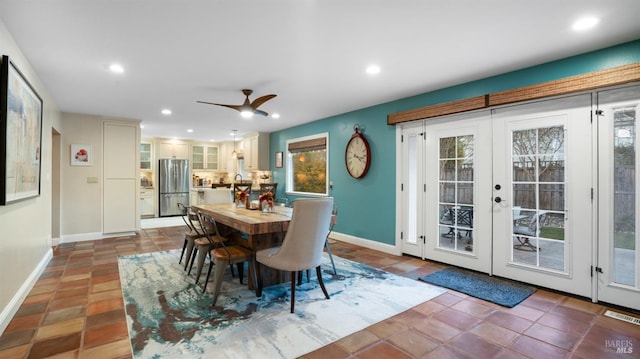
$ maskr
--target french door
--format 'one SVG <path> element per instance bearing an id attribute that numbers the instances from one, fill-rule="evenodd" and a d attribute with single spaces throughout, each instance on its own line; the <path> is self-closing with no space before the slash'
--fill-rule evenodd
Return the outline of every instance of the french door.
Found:
<path id="1" fill-rule="evenodd" d="M 599 178 L 599 225 L 597 265 L 594 272 L 597 276 L 597 296 L 599 300 L 637 309 L 640 309 L 640 233 L 638 229 L 640 225 L 640 184 L 638 166 L 640 159 L 637 136 L 640 117 L 640 85 L 598 92 L 597 118 L 599 131 L 599 159 L 600 169 Z"/>
<path id="2" fill-rule="evenodd" d="M 592 297 L 591 273 L 593 233 L 592 189 L 593 161 L 591 114 L 591 94 L 587 94 L 502 108 L 493 111 L 493 204 L 493 273 L 499 276 L 585 296 Z"/>
<path id="3" fill-rule="evenodd" d="M 402 130 L 401 149 L 402 169 L 399 174 L 403 180 L 400 205 L 398 211 L 402 224 L 402 252 L 420 257 L 443 262 L 487 273 L 491 273 L 491 203 L 488 199 L 491 195 L 490 187 L 491 137 L 491 120 L 486 112 L 453 116 L 417 124 L 405 125 Z"/>
<path id="4" fill-rule="evenodd" d="M 591 295 L 590 265 L 592 258 L 592 228 L 584 223 L 592 223 L 591 196 L 592 159 L 590 114 L 591 106 L 590 94 L 526 105 L 508 107 L 492 112 L 487 111 L 446 117 L 401 126 L 399 161 L 402 168 L 398 175 L 402 186 L 398 211 L 402 251 L 409 254 L 487 273 L 587 296 Z"/>

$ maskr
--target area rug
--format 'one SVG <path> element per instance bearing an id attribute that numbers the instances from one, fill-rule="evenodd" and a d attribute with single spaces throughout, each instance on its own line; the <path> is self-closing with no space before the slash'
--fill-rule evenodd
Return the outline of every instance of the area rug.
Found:
<path id="1" fill-rule="evenodd" d="M 134 358 L 195 357 L 236 358 L 295 358 L 406 310 L 447 291 L 420 281 L 402 277 L 365 265 L 333 256 L 339 275 L 322 274 L 331 299 L 327 300 L 318 285 L 313 270 L 310 282 L 304 281 L 296 290 L 295 314 L 290 313 L 290 282 L 264 288 L 262 297 L 258 298 L 235 278 L 231 278 L 229 269 L 216 306 L 211 305 L 211 293 L 202 293 L 202 288 L 195 285 L 193 276 L 188 277 L 179 263 L 180 250 L 168 251 L 122 257 L 118 259 L 132 350 Z M 323 267 L 328 268 L 331 264 L 326 256 Z"/>
<path id="2" fill-rule="evenodd" d="M 422 277 L 419 279 L 425 282 L 451 289 L 464 293 L 468 295 L 510 308 L 515 306 L 527 298 L 535 292 L 536 288 L 511 281 L 494 277 L 488 275 L 456 268 L 448 268 Z"/>

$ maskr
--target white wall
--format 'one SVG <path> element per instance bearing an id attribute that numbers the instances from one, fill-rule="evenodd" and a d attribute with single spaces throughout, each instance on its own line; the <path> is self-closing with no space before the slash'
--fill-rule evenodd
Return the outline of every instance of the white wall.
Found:
<path id="1" fill-rule="evenodd" d="M 43 101 L 42 147 L 41 192 L 41 196 L 0 207 L 0 332 L 2 332 L 34 282 L 51 255 L 51 188 L 52 128 L 59 128 L 61 123 L 61 115 L 55 103 L 18 47 L 2 22 L 0 22 L 0 55 L 8 55 L 34 88 Z"/>

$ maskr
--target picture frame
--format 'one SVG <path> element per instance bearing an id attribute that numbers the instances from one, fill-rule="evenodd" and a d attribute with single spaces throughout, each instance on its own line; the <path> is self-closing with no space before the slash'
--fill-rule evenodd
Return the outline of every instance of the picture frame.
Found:
<path id="1" fill-rule="evenodd" d="M 275 167 L 278 168 L 282 168 L 283 166 L 283 152 L 281 151 L 279 151 L 275 153 Z"/>
<path id="2" fill-rule="evenodd" d="M 93 159 L 92 146 L 85 144 L 72 144 L 70 152 L 70 160 L 72 166 L 93 166 Z"/>
<path id="3" fill-rule="evenodd" d="M 42 135 L 43 101 L 34 88 L 7 55 L 3 55 L 0 67 L 0 205 L 5 205 L 41 195 L 41 157 Z"/>

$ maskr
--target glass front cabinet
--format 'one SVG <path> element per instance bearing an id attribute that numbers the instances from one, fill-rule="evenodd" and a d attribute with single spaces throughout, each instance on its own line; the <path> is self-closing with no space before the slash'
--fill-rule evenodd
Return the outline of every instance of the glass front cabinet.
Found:
<path id="1" fill-rule="evenodd" d="M 218 159 L 219 159 L 217 146 L 197 145 L 192 145 L 192 161 L 191 165 L 193 170 L 219 170 Z"/>

